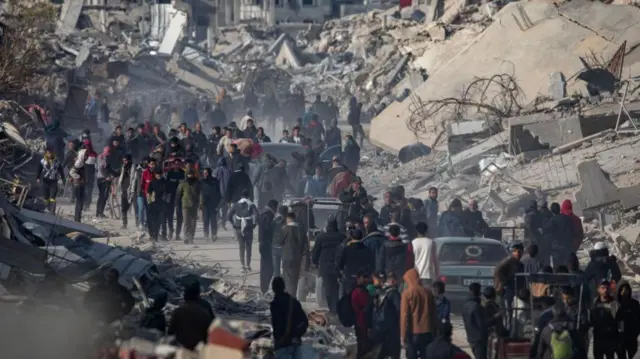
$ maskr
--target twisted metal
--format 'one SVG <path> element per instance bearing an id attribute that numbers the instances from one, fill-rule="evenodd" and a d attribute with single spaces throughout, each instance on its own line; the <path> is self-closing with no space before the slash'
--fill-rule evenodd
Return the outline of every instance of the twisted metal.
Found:
<path id="1" fill-rule="evenodd" d="M 438 100 L 432 100 L 424 101 L 416 96 L 411 95 L 412 102 L 409 107 L 411 113 L 406 126 L 417 136 L 435 132 L 437 135 L 432 147 L 436 146 L 443 136 L 447 122 L 457 122 L 467 120 L 471 115 L 482 114 L 486 116 L 499 118 L 510 117 L 518 113 L 522 108 L 523 92 L 512 75 L 504 73 L 494 75 L 488 78 L 476 78 L 462 90 L 460 97 L 449 97 Z"/>

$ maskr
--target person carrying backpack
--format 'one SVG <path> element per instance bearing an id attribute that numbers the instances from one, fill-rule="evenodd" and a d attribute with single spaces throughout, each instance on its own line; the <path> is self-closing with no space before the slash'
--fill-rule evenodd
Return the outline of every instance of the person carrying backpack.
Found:
<path id="1" fill-rule="evenodd" d="M 542 359 L 574 359 L 574 344 L 575 334 L 574 325 L 571 321 L 563 306 L 557 305 L 552 308 L 553 318 L 549 324 L 542 330 L 537 352 L 537 358 Z"/>
<path id="2" fill-rule="evenodd" d="M 274 298 L 270 304 L 270 312 L 272 320 L 273 345 L 275 352 L 275 358 L 282 359 L 289 359 L 300 358 L 302 354 L 300 349 L 301 339 L 308 329 L 308 318 L 300 303 L 296 298 L 285 292 L 285 283 L 283 277 L 275 277 L 272 282 L 272 289 L 274 293 Z"/>
<path id="3" fill-rule="evenodd" d="M 401 297 L 398 288 L 398 281 L 394 274 L 390 273 L 387 277 L 382 287 L 377 290 L 373 298 L 373 302 L 371 308 L 371 320 L 370 325 L 372 333 L 372 340 L 376 343 L 383 343 L 382 350 L 379 357 L 386 358 L 399 359 L 401 353 L 400 330 L 400 315 Z"/>

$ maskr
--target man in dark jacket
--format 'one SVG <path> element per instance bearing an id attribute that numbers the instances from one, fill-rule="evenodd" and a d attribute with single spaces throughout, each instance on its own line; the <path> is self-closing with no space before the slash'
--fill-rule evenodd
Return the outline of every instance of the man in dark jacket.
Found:
<path id="1" fill-rule="evenodd" d="M 374 263 L 378 264 L 378 259 L 382 250 L 383 245 L 387 240 L 387 238 L 383 232 L 379 230 L 374 219 L 371 215 L 368 214 L 363 217 L 363 227 L 365 232 L 365 236 L 363 240 L 364 245 L 370 250 L 374 257 Z"/>
<path id="2" fill-rule="evenodd" d="M 273 250 L 274 222 L 275 214 L 278 208 L 278 202 L 274 200 L 269 200 L 266 207 L 263 210 L 258 219 L 258 229 L 260 261 L 260 286 L 263 294 L 267 292 L 273 275 Z"/>
<path id="3" fill-rule="evenodd" d="M 594 358 L 598 359 L 602 358 L 613 359 L 620 340 L 618 329 L 618 323 L 616 319 L 619 308 L 619 304 L 614 297 L 610 295 L 610 282 L 606 280 L 602 280 L 599 284 L 598 289 L 598 295 L 591 309 L 591 322 L 593 329 L 593 354 Z"/>
<path id="4" fill-rule="evenodd" d="M 468 202 L 468 206 L 463 212 L 463 224 L 468 232 L 469 233 L 475 236 L 483 236 L 488 228 L 489 227 L 485 220 L 484 220 L 482 212 L 479 210 L 477 200 L 472 200 Z"/>
<path id="5" fill-rule="evenodd" d="M 239 250 L 240 262 L 244 272 L 251 272 L 252 241 L 253 243 L 253 230 L 258 224 L 259 213 L 255 205 L 249 198 L 250 194 L 249 190 L 246 189 L 242 192 L 240 200 L 234 203 L 228 214 L 227 220 L 231 223 L 234 229 L 234 236 L 239 245 Z"/>
<path id="6" fill-rule="evenodd" d="M 344 191 L 340 194 L 339 198 L 347 212 L 347 215 L 350 216 L 361 217 L 366 202 L 368 197 L 366 189 L 362 185 L 362 180 L 358 177 L 353 177 L 350 188 Z"/>
<path id="7" fill-rule="evenodd" d="M 617 296 L 619 307 L 616 317 L 618 324 L 618 336 L 619 336 L 617 352 L 617 357 L 621 359 L 633 359 L 638 349 L 638 337 L 640 334 L 640 323 L 637 322 L 640 317 L 640 305 L 638 301 L 632 297 L 632 289 L 628 282 L 622 281 L 617 285 L 618 291 Z"/>
<path id="8" fill-rule="evenodd" d="M 441 324 L 439 328 L 437 337 L 427 346 L 426 353 L 426 358 L 433 359 L 471 359 L 471 357 L 465 353 L 463 350 L 452 343 L 452 334 L 453 330 L 452 325 L 448 322 Z"/>
<path id="9" fill-rule="evenodd" d="M 205 154 L 207 146 L 207 137 L 202 130 L 202 126 L 199 122 L 195 124 L 194 130 L 191 134 L 191 138 L 195 148 L 195 152 L 200 159 Z"/>
<path id="10" fill-rule="evenodd" d="M 185 172 L 176 165 L 170 165 L 169 170 L 166 172 L 165 177 L 167 181 L 167 192 L 168 196 L 166 215 L 166 219 L 169 232 L 169 239 L 180 240 L 180 233 L 183 222 L 181 199 L 177 198 L 177 190 L 181 181 L 185 179 Z M 176 225 L 175 238 L 174 236 L 174 213 L 176 218 Z"/>
<path id="11" fill-rule="evenodd" d="M 152 241 L 156 241 L 160 239 L 165 240 L 167 239 L 167 229 L 165 215 L 167 207 L 168 192 L 167 191 L 167 180 L 163 176 L 162 170 L 159 168 L 155 168 L 154 178 L 149 185 L 147 190 L 148 212 L 148 218 L 149 234 Z"/>
<path id="12" fill-rule="evenodd" d="M 313 204 L 312 200 L 307 200 L 294 203 L 290 206 L 292 212 L 295 214 L 296 222 L 301 228 L 304 233 L 308 236 L 310 229 L 316 228 L 315 217 L 312 208 L 313 208 Z"/>
<path id="13" fill-rule="evenodd" d="M 301 339 L 308 327 L 308 321 L 307 316 L 298 300 L 287 292 L 293 292 L 285 286 L 285 280 L 280 277 L 274 277 L 272 284 L 272 289 L 274 293 L 274 298 L 270 305 L 270 312 L 272 320 L 273 345 L 276 358 L 298 358 L 302 355 L 300 351 Z"/>
<path id="14" fill-rule="evenodd" d="M 562 300 L 567 314 L 575 332 L 572 340 L 574 345 L 574 357 L 579 358 L 585 358 L 588 356 L 589 338 L 589 319 L 588 302 L 579 303 L 579 298 L 576 294 L 573 287 L 569 286 L 563 286 L 561 289 Z"/>
<path id="15" fill-rule="evenodd" d="M 360 158 L 361 146 L 358 145 L 351 135 L 346 136 L 345 145 L 343 151 L 343 162 L 345 166 L 355 174 L 356 174 L 359 166 Z"/>
<path id="16" fill-rule="evenodd" d="M 384 242 L 377 258 L 377 272 L 382 273 L 393 273 L 398 278 L 403 278 L 406 271 L 414 267 L 414 259 L 413 248 L 411 242 L 405 244 L 400 237 L 401 232 L 399 225 L 391 225 L 389 229 L 389 236 L 388 240 Z"/>
<path id="17" fill-rule="evenodd" d="M 473 283 L 469 285 L 469 298 L 463 306 L 462 312 L 464 325 L 469 345 L 474 355 L 475 359 L 487 359 L 488 339 L 489 332 L 488 329 L 488 320 L 481 304 L 480 293 L 481 287 L 479 283 Z"/>
<path id="18" fill-rule="evenodd" d="M 591 288 L 595 289 L 603 279 L 605 280 L 618 282 L 621 278 L 621 272 L 617 262 L 617 258 L 614 256 L 609 254 L 608 248 L 604 242 L 599 242 L 594 245 L 594 249 L 589 253 L 590 257 L 590 261 L 585 270 L 584 273 L 585 278 L 589 281 Z M 591 293 L 596 292 L 593 289 Z"/>
<path id="19" fill-rule="evenodd" d="M 323 288 L 328 306 L 331 313 L 337 314 L 337 303 L 339 295 L 339 275 L 336 264 L 337 250 L 346 237 L 339 232 L 337 222 L 334 217 L 330 217 L 327 221 L 325 232 L 320 234 L 316 239 L 312 252 L 312 262 L 319 270 L 319 275 L 321 276 Z"/>
<path id="20" fill-rule="evenodd" d="M 526 250 L 526 254 L 522 257 L 520 261 L 523 266 L 523 271 L 526 273 L 538 273 L 542 267 L 540 263 L 537 258 L 538 252 L 538 245 L 534 243 L 527 246 Z"/>
<path id="21" fill-rule="evenodd" d="M 296 221 L 296 216 L 293 212 L 286 215 L 286 225 L 283 229 L 283 239 L 282 264 L 282 268 L 284 276 L 285 286 L 290 295 L 295 296 L 296 294 L 301 271 L 304 267 L 305 272 L 309 271 L 311 262 L 311 258 L 308 239 L 306 233 L 303 229 Z"/>
<path id="22" fill-rule="evenodd" d="M 218 179 L 212 176 L 212 170 L 209 168 L 204 168 L 203 172 L 203 176 L 201 180 L 201 202 L 202 216 L 205 240 L 209 240 L 210 237 L 213 241 L 217 240 L 218 222 L 217 217 L 219 205 L 222 199 L 222 195 L 220 191 L 220 183 Z"/>
<path id="23" fill-rule="evenodd" d="M 542 218 L 538 209 L 538 205 L 536 200 L 532 200 L 530 204 L 529 208 L 526 209 L 524 221 L 525 226 L 524 231 L 525 239 L 532 243 L 539 244 L 540 236 L 540 228 L 542 228 L 541 218 Z"/>
<path id="24" fill-rule="evenodd" d="M 177 342 L 182 346 L 190 350 L 194 350 L 198 343 L 207 341 L 208 330 L 210 325 L 214 318 L 200 303 L 201 300 L 199 286 L 192 285 L 186 288 L 184 294 L 184 299 L 185 303 L 173 312 L 170 322 L 167 335 L 175 335 Z"/>
<path id="25" fill-rule="evenodd" d="M 521 262 L 523 247 L 521 243 L 514 243 L 511 247 L 511 256 L 503 260 L 494 270 L 494 284 L 496 291 L 502 298 L 504 307 L 511 308 L 515 294 L 516 283 L 515 285 L 516 273 L 524 272 L 524 267 Z M 524 288 L 524 283 L 518 283 L 518 288 Z"/>
<path id="26" fill-rule="evenodd" d="M 112 268 L 106 274 L 105 278 L 97 285 L 92 287 L 86 294 L 84 298 L 84 307 L 98 319 L 103 321 L 108 324 L 116 320 L 120 319 L 131 311 L 135 303 L 135 300 L 127 288 L 119 283 L 119 272 Z"/>
<path id="27" fill-rule="evenodd" d="M 273 277 L 281 277 L 282 252 L 284 244 L 284 226 L 286 226 L 286 216 L 288 212 L 288 207 L 284 206 L 279 206 L 276 214 L 273 220 L 273 237 L 272 242 L 273 244 L 272 248 L 273 262 Z"/>
<path id="28" fill-rule="evenodd" d="M 253 190 L 253 186 L 250 179 L 249 175 L 245 171 L 243 166 L 239 166 L 231 175 L 227 189 L 227 193 L 225 194 L 225 198 L 228 203 L 233 203 L 239 201 L 242 197 L 242 192 L 248 191 L 250 200 L 253 201 L 254 197 Z"/>
<path id="29" fill-rule="evenodd" d="M 392 272 L 386 278 L 381 288 L 377 289 L 373 298 L 371 328 L 373 333 L 372 338 L 376 343 L 383 343 L 382 351 L 379 357 L 386 358 L 400 359 L 401 352 L 400 329 L 401 296 L 399 291 L 397 278 Z"/>
<path id="30" fill-rule="evenodd" d="M 349 294 L 356 286 L 356 276 L 358 273 L 371 275 L 374 271 L 375 265 L 371 251 L 366 247 L 362 241 L 363 237 L 363 232 L 358 229 L 350 230 L 348 241 L 344 247 L 338 251 L 337 264 L 337 268 L 342 277 L 342 283 L 343 295 Z"/>
<path id="31" fill-rule="evenodd" d="M 555 202 L 551 204 L 551 211 L 554 215 L 542 226 L 542 233 L 550 243 L 551 247 L 551 258 L 554 267 L 566 264 L 568 259 L 568 256 L 572 251 L 574 236 L 573 224 L 571 218 L 560 213 L 560 205 Z"/>
<path id="32" fill-rule="evenodd" d="M 554 359 L 552 346 L 553 336 L 556 336 L 560 338 L 567 335 L 571 340 L 573 344 L 573 338 L 577 338 L 574 325 L 571 321 L 572 320 L 561 305 L 557 305 L 552 308 L 553 318 L 547 326 L 541 329 L 540 339 L 537 351 L 537 358 L 544 359 Z"/>
<path id="33" fill-rule="evenodd" d="M 466 232 L 465 232 L 463 223 L 462 218 L 462 204 L 460 200 L 456 198 L 451 203 L 448 210 L 442 213 L 438 225 L 438 237 L 454 237 L 465 236 Z"/>

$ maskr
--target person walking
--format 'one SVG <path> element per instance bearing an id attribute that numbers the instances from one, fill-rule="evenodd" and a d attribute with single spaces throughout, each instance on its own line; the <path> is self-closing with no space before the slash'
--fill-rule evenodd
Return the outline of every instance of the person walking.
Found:
<path id="1" fill-rule="evenodd" d="M 479 283 L 474 282 L 469 285 L 469 297 L 467 301 L 463 306 L 463 320 L 465 329 L 467 336 L 467 340 L 476 359 L 486 359 L 487 355 L 489 330 L 489 322 L 483 307 L 482 308 L 480 295 L 481 287 Z"/>
<path id="2" fill-rule="evenodd" d="M 338 224 L 336 219 L 332 216 L 327 221 L 325 232 L 320 234 L 316 239 L 312 252 L 312 263 L 319 268 L 319 273 L 322 280 L 323 290 L 326 298 L 326 302 L 331 313 L 337 314 L 337 303 L 339 295 L 339 274 L 336 264 L 336 256 L 338 249 L 345 239 L 345 236 L 338 229 Z"/>
<path id="3" fill-rule="evenodd" d="M 282 274 L 281 267 L 282 269 L 282 254 L 284 243 L 284 226 L 286 226 L 286 216 L 288 212 L 288 206 L 279 206 L 276 214 L 273 220 L 273 233 L 272 246 L 273 268 L 273 277 L 280 277 Z"/>
<path id="4" fill-rule="evenodd" d="M 128 211 L 131 205 L 132 201 L 131 185 L 133 180 L 135 180 L 136 170 L 132 162 L 132 157 L 129 153 L 123 156 L 122 162 L 123 164 L 117 183 L 117 191 L 120 192 L 121 217 L 122 221 L 122 228 L 126 230 L 128 223 Z"/>
<path id="5" fill-rule="evenodd" d="M 186 173 L 186 180 L 179 185 L 178 192 L 178 196 L 181 200 L 182 209 L 185 223 L 185 236 L 184 243 L 193 243 L 196 228 L 197 214 L 200 202 L 200 196 L 201 188 L 195 174 L 195 170 L 191 169 Z"/>
<path id="6" fill-rule="evenodd" d="M 241 198 L 237 202 L 233 204 L 231 209 L 228 214 L 228 220 L 232 225 L 234 229 L 234 236 L 239 245 L 240 262 L 244 272 L 251 272 L 251 266 L 252 247 L 253 237 L 253 229 L 257 226 L 259 214 L 257 208 L 250 199 L 250 193 L 248 189 L 244 189 L 241 194 Z"/>
<path id="7" fill-rule="evenodd" d="M 273 249 L 274 221 L 276 211 L 278 206 L 278 202 L 274 200 L 270 200 L 259 217 L 258 224 L 259 231 L 258 231 L 260 262 L 260 286 L 263 294 L 267 292 L 273 275 Z"/>
<path id="8" fill-rule="evenodd" d="M 57 160 L 53 151 L 49 149 L 45 153 L 44 157 L 40 162 L 37 170 L 36 177 L 37 183 L 41 183 L 43 188 L 43 193 L 45 202 L 50 213 L 55 213 L 56 207 L 56 199 L 58 191 L 58 180 L 65 180 L 63 167 L 59 161 Z"/>
<path id="9" fill-rule="evenodd" d="M 436 244 L 433 239 L 428 237 L 429 228 L 427 224 L 423 222 L 419 222 L 416 226 L 417 237 L 411 242 L 415 259 L 415 266 L 419 274 L 421 283 L 424 285 L 430 285 L 439 278 L 440 273 Z"/>
<path id="10" fill-rule="evenodd" d="M 218 211 L 218 207 L 222 199 L 222 195 L 220 191 L 220 184 L 218 179 L 212 176 L 212 170 L 209 168 L 204 168 L 203 172 L 203 176 L 201 180 L 201 200 L 200 204 L 202 212 L 202 216 L 205 240 L 211 239 L 213 241 L 217 240 L 218 224 L 217 219 Z"/>
<path id="11" fill-rule="evenodd" d="M 309 245 L 306 233 L 300 225 L 296 221 L 296 216 L 293 212 L 286 215 L 286 225 L 283 229 L 283 241 L 284 243 L 282 257 L 282 268 L 284 276 L 285 284 L 290 295 L 295 296 L 297 292 L 299 279 L 303 264 L 303 259 L 305 260 L 304 267 L 305 272 L 309 271 L 311 262 L 311 258 L 309 250 Z"/>
<path id="12" fill-rule="evenodd" d="M 407 359 L 426 359 L 426 347 L 433 341 L 438 325 L 438 315 L 436 309 L 436 305 L 435 298 L 431 289 L 425 287 L 420 284 L 418 272 L 412 268 L 405 272 L 403 278 L 407 286 L 401 296 L 401 308 L 400 321 L 401 341 L 405 346 Z"/>
<path id="13" fill-rule="evenodd" d="M 306 332 L 308 328 L 308 319 L 306 314 L 302 308 L 301 303 L 293 296 L 287 293 L 285 282 L 282 277 L 274 277 L 271 287 L 274 293 L 274 298 L 270 304 L 270 309 L 273 338 L 273 344 L 276 359 L 302 359 L 302 353 L 300 348 L 302 341 L 302 337 Z"/>
<path id="14" fill-rule="evenodd" d="M 166 199 L 167 195 L 167 180 L 163 176 L 162 170 L 159 168 L 155 168 L 154 177 L 147 190 L 148 214 L 148 218 L 149 234 L 152 241 L 167 240 L 165 212 L 167 207 L 167 203 Z"/>

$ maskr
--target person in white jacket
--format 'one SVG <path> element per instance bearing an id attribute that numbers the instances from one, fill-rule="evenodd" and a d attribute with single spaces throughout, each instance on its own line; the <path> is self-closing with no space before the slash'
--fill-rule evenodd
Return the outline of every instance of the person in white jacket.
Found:
<path id="1" fill-rule="evenodd" d="M 437 248 L 435 240 L 427 237 L 428 228 L 427 224 L 423 222 L 419 222 L 416 226 L 417 237 L 412 242 L 413 251 L 415 259 L 415 267 L 420 278 L 421 283 L 425 286 L 430 285 L 439 278 L 440 272 L 437 254 Z"/>

